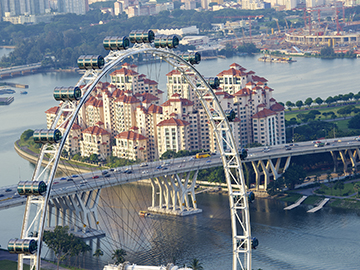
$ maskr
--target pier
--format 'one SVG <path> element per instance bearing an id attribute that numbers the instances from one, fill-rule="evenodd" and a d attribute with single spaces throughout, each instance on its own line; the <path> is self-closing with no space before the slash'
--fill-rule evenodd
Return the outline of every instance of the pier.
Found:
<path id="1" fill-rule="evenodd" d="M 330 200 L 329 198 L 325 198 L 325 199 L 321 201 L 319 205 L 307 211 L 309 213 L 313 213 L 319 210 Z"/>
<path id="2" fill-rule="evenodd" d="M 293 204 L 284 208 L 284 210 L 290 210 L 300 205 L 308 196 L 302 196 L 300 199 Z"/>

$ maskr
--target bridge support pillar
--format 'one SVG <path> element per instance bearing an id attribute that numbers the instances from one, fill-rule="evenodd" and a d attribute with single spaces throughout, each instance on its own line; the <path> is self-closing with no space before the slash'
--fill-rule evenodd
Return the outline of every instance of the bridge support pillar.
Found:
<path id="1" fill-rule="evenodd" d="M 259 190 L 260 182 L 260 175 L 261 177 L 260 171 L 258 167 L 259 165 L 259 161 L 257 165 L 254 161 L 251 161 L 251 163 L 253 167 L 255 174 L 255 189 L 258 190 Z"/>
<path id="2" fill-rule="evenodd" d="M 343 168 L 344 174 L 346 174 L 348 165 L 349 163 L 346 158 L 346 153 L 349 151 L 345 150 L 341 150 L 340 149 L 339 154 L 343 163 Z"/>
<path id="3" fill-rule="evenodd" d="M 151 177 L 152 193 L 152 205 L 148 209 L 149 211 L 154 212 L 166 214 L 183 216 L 188 215 L 194 214 L 202 212 L 202 210 L 197 208 L 197 205 L 195 193 L 195 186 L 198 173 L 198 169 L 192 176 L 192 172 L 189 172 L 181 174 L 168 175 L 152 178 Z"/>
<path id="4" fill-rule="evenodd" d="M 334 165 L 334 168 L 333 172 L 335 173 L 337 170 L 337 157 L 335 152 L 334 151 L 330 151 L 333 161 Z"/>
<path id="5" fill-rule="evenodd" d="M 99 239 L 105 237 L 105 233 L 99 230 L 99 224 L 97 212 L 97 208 L 100 196 L 101 188 L 96 190 L 91 190 L 63 196 L 50 199 L 48 206 L 47 219 L 47 228 L 44 230 L 52 230 L 57 226 L 69 226 L 69 231 L 78 237 L 79 237 L 85 241 L 92 241 L 93 238 L 98 240 L 97 246 L 100 244 Z M 53 216 L 53 210 L 55 210 L 55 214 Z M 55 225 L 52 225 L 53 221 Z"/>

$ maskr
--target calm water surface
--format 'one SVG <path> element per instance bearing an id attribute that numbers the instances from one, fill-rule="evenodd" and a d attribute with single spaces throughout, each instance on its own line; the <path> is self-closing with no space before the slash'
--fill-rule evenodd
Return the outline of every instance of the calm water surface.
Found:
<path id="1" fill-rule="evenodd" d="M 281 202 L 266 200 L 257 200 L 251 207 L 252 232 L 260 241 L 259 248 L 253 252 L 253 268 L 272 269 L 358 269 L 358 251 L 360 220 L 358 213 L 332 210 L 326 207 L 318 213 L 310 214 L 306 213 L 307 208 L 303 207 L 287 212 L 282 210 L 284 206 Z M 360 60 L 356 59 L 352 60 L 344 59 L 329 60 L 298 58 L 296 63 L 288 64 L 265 63 L 257 61 L 257 57 L 235 57 L 231 59 L 220 59 L 203 62 L 197 67 L 204 76 L 215 76 L 235 62 L 263 77 L 268 79 L 270 87 L 274 89 L 273 95 L 278 101 L 282 101 L 321 97 L 325 100 L 327 96 L 359 91 L 360 79 L 357 72 L 360 68 Z M 72 86 L 81 78 L 79 74 L 57 73 L 47 73 L 6 79 L 5 81 L 29 84 L 28 95 L 20 95 L 20 89 L 16 89 L 15 100 L 10 106 L 0 106 L 0 187 L 15 184 L 20 180 L 31 179 L 34 166 L 19 157 L 13 149 L 13 144 L 25 129 L 46 128 L 45 110 L 58 104 L 52 99 L 52 92 L 55 86 Z M 195 257 L 202 261 L 206 269 L 230 269 L 231 258 L 229 249 L 230 245 L 229 231 L 228 200 L 225 196 L 203 194 L 198 197 L 199 207 L 205 211 L 197 216 L 182 218 L 169 218 L 169 222 L 177 227 L 185 226 L 186 230 L 169 230 L 177 235 L 178 243 L 173 244 L 181 247 L 180 261 L 188 261 Z M 0 245 L 5 248 L 9 237 L 19 237 L 24 207 L 0 211 Z M 165 75 L 172 69 L 163 64 L 161 69 L 154 66 L 140 66 L 139 71 L 160 82 L 160 89 L 165 90 Z M 9 50 L 0 49 L 0 56 Z"/>

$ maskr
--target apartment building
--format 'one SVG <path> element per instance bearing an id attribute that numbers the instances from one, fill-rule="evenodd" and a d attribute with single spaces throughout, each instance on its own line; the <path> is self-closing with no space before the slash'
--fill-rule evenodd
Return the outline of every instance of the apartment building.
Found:
<path id="1" fill-rule="evenodd" d="M 78 120 L 74 126 L 66 148 L 72 154 L 80 151 L 82 156 L 98 155 L 102 158 L 112 155 L 123 158 L 151 161 L 158 159 L 165 151 L 195 150 L 218 151 L 214 132 L 211 127 L 207 116 L 190 86 L 180 72 L 173 70 L 167 74 L 168 99 L 162 103 L 162 92 L 157 88 L 158 84 L 144 75 L 137 73 L 137 65 L 125 64 L 120 69 L 111 73 L 111 83 L 99 83 L 88 99 L 80 112 Z M 286 140 L 285 133 L 284 107 L 272 97 L 273 89 L 269 87 L 266 79 L 234 63 L 229 69 L 221 72 L 217 75 L 221 85 L 214 92 L 218 99 L 223 111 L 233 111 L 235 116 L 230 123 L 230 127 L 238 150 L 252 143 L 259 143 L 263 145 L 273 145 L 284 144 Z M 48 128 L 50 126 L 59 108 L 53 107 L 46 111 Z M 210 96 L 205 96 L 204 99 L 211 108 L 213 100 Z M 223 147 L 226 151 L 228 146 L 224 144 Z M 65 120 L 66 112 L 61 117 Z"/>
<path id="2" fill-rule="evenodd" d="M 111 155 L 111 134 L 101 127 L 104 123 L 100 122 L 95 126 L 89 127 L 82 131 L 82 139 L 80 142 L 80 152 L 82 157 L 88 157 L 94 154 L 98 155 L 100 158 L 104 159 Z"/>
<path id="3" fill-rule="evenodd" d="M 133 127 L 128 131 L 122 132 L 115 136 L 116 145 L 112 147 L 112 155 L 118 157 L 133 160 L 143 160 L 148 161 L 147 154 L 147 138 L 144 136 L 136 132 L 138 129 L 137 127 Z"/>

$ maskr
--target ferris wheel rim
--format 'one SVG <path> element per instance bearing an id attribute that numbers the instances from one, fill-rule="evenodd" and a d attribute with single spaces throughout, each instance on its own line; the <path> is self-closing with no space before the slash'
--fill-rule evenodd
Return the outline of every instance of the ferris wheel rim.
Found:
<path id="1" fill-rule="evenodd" d="M 191 65 L 170 50 L 161 49 L 149 47 L 145 47 L 126 50 L 116 58 L 105 64 L 101 72 L 93 72 L 93 80 L 87 87 L 86 91 L 81 99 L 78 103 L 63 135 L 63 138 L 56 150 L 55 158 L 53 167 L 51 168 L 50 181 L 50 187 L 46 194 L 43 209 L 40 228 L 39 232 L 36 268 L 40 269 L 40 258 L 42 242 L 42 237 L 44 232 L 46 212 L 50 198 L 50 192 L 54 179 L 55 173 L 57 170 L 60 157 L 62 151 L 70 130 L 77 118 L 80 110 L 83 106 L 91 93 L 95 88 L 97 84 L 108 72 L 121 63 L 127 58 L 134 55 L 142 53 L 152 53 L 157 54 L 163 57 L 170 56 L 181 62 L 199 76 L 199 77 L 208 88 L 209 92 L 213 94 L 214 97 L 216 97 L 213 91 L 199 72 Z M 239 261 L 239 254 L 236 250 L 236 239 L 237 235 L 236 222 L 236 217 L 234 214 L 234 205 L 233 198 L 231 194 L 232 190 L 229 176 L 230 170 L 229 166 L 226 166 L 226 156 L 230 156 L 223 151 L 222 147 L 220 147 L 220 152 L 223 162 L 223 166 L 226 176 L 227 183 L 229 190 L 229 200 L 231 215 L 231 220 L 233 243 L 233 269 L 237 269 L 237 265 Z M 251 234 L 250 229 L 249 209 L 245 201 L 245 206 L 243 210 L 245 213 L 245 223 L 246 231 L 250 234 L 245 237 L 249 240 Z M 247 245 L 247 261 L 241 269 L 247 269 L 249 265 L 251 270 L 251 250 L 250 245 Z M 86 72 L 79 80 L 75 86 L 83 85 L 83 83 L 90 72 Z M 235 159 L 239 166 L 241 166 L 241 161 L 238 153 L 235 153 L 234 159 Z M 241 186 L 243 197 L 246 189 L 244 181 L 243 180 Z M 212 125 L 214 125 L 214 121 L 212 115 L 207 112 L 209 118 Z M 229 128 L 229 124 L 223 111 L 222 113 L 226 124 Z M 202 107 L 205 109 L 205 103 L 201 102 Z M 197 93 L 201 101 L 203 101 L 201 96 Z M 174 67 L 171 62 L 166 61 Z M 241 178 L 242 171 L 239 172 Z M 110 54 L 104 58 L 111 56 Z M 186 77 L 188 75 L 182 74 Z M 217 102 L 217 99 L 213 99 Z M 56 125 L 55 121 L 53 125 Z M 23 227 L 25 226 L 23 221 Z M 24 228 L 22 230 L 23 233 Z"/>

